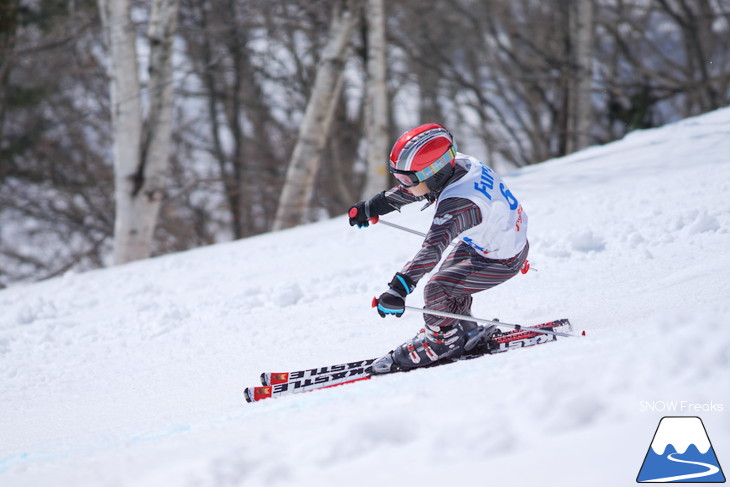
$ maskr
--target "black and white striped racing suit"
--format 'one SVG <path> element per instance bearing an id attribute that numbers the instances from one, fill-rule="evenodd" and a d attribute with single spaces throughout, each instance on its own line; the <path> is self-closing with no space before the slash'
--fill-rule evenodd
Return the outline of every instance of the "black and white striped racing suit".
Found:
<path id="1" fill-rule="evenodd" d="M 471 316 L 472 294 L 489 289 L 508 280 L 519 272 L 526 260 L 529 249 L 525 234 L 527 219 L 516 200 L 491 170 L 484 170 L 484 178 L 474 172 L 480 170 L 473 164 L 481 164 L 476 159 L 458 153 L 453 175 L 436 198 L 436 212 L 421 248 L 411 261 L 400 270 L 416 284 L 439 263 L 445 250 L 458 237 L 463 238 L 448 255 L 438 270 L 428 281 L 424 289 L 425 308 Z M 489 208 L 477 203 L 474 198 L 453 196 L 449 188 L 460 182 L 474 186 L 466 189 L 466 196 L 472 189 L 496 201 L 502 196 L 518 215 L 517 228 L 523 234 L 514 253 L 507 256 L 481 246 L 467 235 L 480 225 L 485 228 L 489 225 L 502 226 L 495 232 L 514 231 L 505 227 L 505 221 L 489 222 L 490 215 L 500 219 L 497 212 L 484 216 L 485 211 L 490 212 Z M 417 197 L 399 186 L 379 194 L 392 209 L 398 209 L 407 204 L 423 200 L 427 197 Z M 427 327 L 434 332 L 445 331 L 455 324 L 453 319 L 424 314 Z"/>

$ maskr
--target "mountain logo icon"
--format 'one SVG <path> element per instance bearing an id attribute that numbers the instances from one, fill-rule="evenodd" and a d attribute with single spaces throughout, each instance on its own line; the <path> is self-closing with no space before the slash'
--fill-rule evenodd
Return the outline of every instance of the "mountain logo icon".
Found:
<path id="1" fill-rule="evenodd" d="M 700 483 L 724 483 L 726 480 L 703 423 L 699 417 L 674 417 L 668 416 L 661 419 L 648 450 L 636 480 L 639 483 L 662 483 L 677 482 Z"/>

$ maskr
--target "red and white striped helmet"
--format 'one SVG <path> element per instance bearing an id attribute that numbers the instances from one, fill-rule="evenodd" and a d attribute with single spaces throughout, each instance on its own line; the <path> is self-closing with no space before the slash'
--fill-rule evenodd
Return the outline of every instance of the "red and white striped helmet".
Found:
<path id="1" fill-rule="evenodd" d="M 405 186 L 412 186 L 433 176 L 448 165 L 453 165 L 457 147 L 451 134 L 442 125 L 435 123 L 427 123 L 406 132 L 398 138 L 390 153 L 390 172 Z"/>

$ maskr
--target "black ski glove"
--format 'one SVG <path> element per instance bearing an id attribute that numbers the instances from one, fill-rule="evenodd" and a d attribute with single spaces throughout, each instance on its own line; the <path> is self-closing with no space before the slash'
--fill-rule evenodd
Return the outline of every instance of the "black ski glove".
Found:
<path id="1" fill-rule="evenodd" d="M 415 285 L 409 277 L 401 273 L 397 273 L 389 284 L 390 288 L 377 299 L 374 305 L 377 309 L 379 315 L 384 318 L 388 315 L 394 315 L 397 317 L 401 317 L 405 311 L 405 297 L 415 289 Z"/>
<path id="2" fill-rule="evenodd" d="M 351 207 L 348 212 L 350 226 L 358 226 L 358 228 L 368 227 L 370 222 L 376 223 L 379 216 L 389 213 L 395 210 L 388 202 L 385 196 L 385 192 L 381 192 L 370 200 L 357 203 Z"/>
<path id="3" fill-rule="evenodd" d="M 368 202 L 359 202 L 351 207 L 348 213 L 350 226 L 354 226 L 356 225 L 360 228 L 369 227 L 369 220 L 371 217 L 369 213 L 369 206 Z"/>

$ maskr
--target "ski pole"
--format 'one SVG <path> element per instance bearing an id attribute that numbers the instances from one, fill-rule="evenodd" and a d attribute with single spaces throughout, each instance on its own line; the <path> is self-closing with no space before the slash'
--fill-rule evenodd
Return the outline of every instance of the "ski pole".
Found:
<path id="1" fill-rule="evenodd" d="M 367 219 L 372 224 L 380 223 L 379 222 L 387 226 L 398 229 L 405 232 L 420 236 L 425 238 L 428 234 L 407 227 L 384 220 L 380 220 L 378 216 Z M 525 263 L 519 273 L 526 274 L 529 270 L 538 271 L 538 269 L 530 265 L 529 261 L 525 261 Z M 349 214 L 350 217 L 353 217 L 357 215 L 357 208 L 352 208 Z M 458 244 L 450 241 L 449 246 L 454 247 Z"/>
<path id="2" fill-rule="evenodd" d="M 374 217 L 369 219 L 369 222 L 373 224 L 379 223 L 413 234 L 423 237 L 426 237 L 426 234 L 422 232 L 406 227 L 384 220 L 380 220 L 379 217 Z M 530 270 L 538 271 L 538 268 L 531 267 L 529 263 L 526 263 L 524 267 L 519 271 L 523 274 L 526 274 Z M 455 246 L 458 244 L 451 242 L 448 246 Z"/>
<path id="3" fill-rule="evenodd" d="M 510 327 L 518 331 L 526 331 L 565 337 L 574 337 L 585 336 L 585 332 L 580 335 L 551 331 L 553 330 L 535 329 L 517 324 L 512 324 L 494 320 L 490 320 L 463 315 L 456 314 L 443 311 L 427 309 L 409 306 L 405 306 L 405 309 L 420 313 L 456 319 L 476 322 L 489 325 L 494 325 Z M 377 307 L 377 298 L 373 297 L 372 307 Z"/>
<path id="4" fill-rule="evenodd" d="M 542 329 L 534 329 L 517 324 L 512 324 L 494 320 L 489 320 L 463 315 L 455 314 L 447 312 L 420 308 L 409 306 L 405 306 L 405 309 L 421 313 L 450 318 L 477 322 L 484 324 L 510 327 L 518 331 L 526 331 L 546 334 L 564 337 L 574 337 L 585 336 Z"/>
<path id="5" fill-rule="evenodd" d="M 384 220 L 380 220 L 379 217 L 374 217 L 369 219 L 369 222 L 373 224 L 380 223 L 409 233 L 423 237 L 426 237 L 426 233 L 421 232 L 410 228 L 406 227 Z"/>
<path id="6" fill-rule="evenodd" d="M 406 227 L 393 223 L 383 220 L 381 221 L 379 217 L 377 216 L 368 219 L 368 222 L 372 224 L 376 224 L 380 222 L 387 226 L 388 226 L 410 233 L 423 237 L 426 237 L 426 234 L 422 232 Z M 358 214 L 358 210 L 353 207 L 349 213 L 350 218 L 354 218 Z"/>
<path id="7" fill-rule="evenodd" d="M 369 222 L 373 224 L 380 223 L 412 234 L 420 236 L 425 238 L 427 234 L 410 228 L 406 227 L 384 220 L 380 220 L 379 217 L 374 217 L 369 219 Z M 452 242 L 448 244 L 451 246 L 455 246 L 455 243 Z"/>

